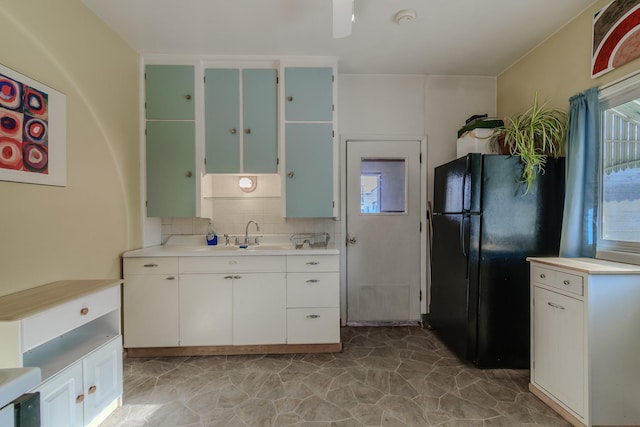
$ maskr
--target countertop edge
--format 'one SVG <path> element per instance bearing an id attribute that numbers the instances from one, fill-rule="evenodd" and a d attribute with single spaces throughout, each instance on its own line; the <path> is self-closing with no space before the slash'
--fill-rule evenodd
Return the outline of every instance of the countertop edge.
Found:
<path id="1" fill-rule="evenodd" d="M 617 275 L 640 274 L 640 266 L 636 265 L 596 259 L 592 258 L 574 258 L 552 257 L 527 257 L 526 260 L 530 262 L 534 262 L 550 266 L 563 268 L 584 273 L 595 275 L 603 275 L 610 274 Z"/>
<path id="2" fill-rule="evenodd" d="M 338 248 L 308 249 L 280 249 L 280 248 L 256 250 L 250 249 L 239 249 L 226 251 L 213 249 L 209 251 L 206 246 L 197 247 L 183 246 L 155 246 L 153 247 L 145 248 L 128 251 L 122 254 L 122 258 L 161 257 L 213 257 L 246 256 L 305 256 L 328 255 L 340 255 Z"/>

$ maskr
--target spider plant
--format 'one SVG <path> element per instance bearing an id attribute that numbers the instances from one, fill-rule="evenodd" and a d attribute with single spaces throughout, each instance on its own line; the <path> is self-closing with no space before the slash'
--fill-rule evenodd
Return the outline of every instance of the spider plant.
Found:
<path id="1" fill-rule="evenodd" d="M 523 165 L 522 180 L 527 185 L 525 195 L 533 190 L 533 184 L 538 173 L 543 173 L 547 156 L 557 157 L 563 153 L 567 130 L 567 113 L 561 110 L 546 108 L 547 102 L 540 104 L 536 93 L 532 107 L 523 113 L 511 117 L 505 120 L 505 125 L 503 130 L 505 141 L 511 154 L 520 156 Z"/>

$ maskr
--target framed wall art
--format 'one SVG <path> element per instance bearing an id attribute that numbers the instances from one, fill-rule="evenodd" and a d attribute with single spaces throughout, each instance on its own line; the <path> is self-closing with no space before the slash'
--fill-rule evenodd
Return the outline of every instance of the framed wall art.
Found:
<path id="1" fill-rule="evenodd" d="M 593 21 L 593 43 L 591 73 L 592 78 L 598 77 L 639 57 L 640 57 L 640 0 L 614 0 L 595 14 Z"/>
<path id="2" fill-rule="evenodd" d="M 66 95 L 4 66 L 0 65 L 0 180 L 59 186 L 66 186 Z"/>

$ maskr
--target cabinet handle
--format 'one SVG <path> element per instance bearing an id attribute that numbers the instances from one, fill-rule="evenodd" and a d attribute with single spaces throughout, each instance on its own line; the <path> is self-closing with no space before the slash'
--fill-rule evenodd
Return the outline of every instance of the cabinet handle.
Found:
<path id="1" fill-rule="evenodd" d="M 150 268 L 157 267 L 158 265 L 154 263 L 150 263 L 148 264 L 144 264 L 145 269 L 146 268 Z"/>
<path id="2" fill-rule="evenodd" d="M 251 130 L 252 129 L 249 128 L 245 129 L 245 134 L 251 134 Z"/>
<path id="3" fill-rule="evenodd" d="M 289 177 L 287 178 L 292 178 L 294 177 L 294 173 L 295 172 L 291 171 L 289 172 L 288 172 L 287 176 Z"/>
<path id="4" fill-rule="evenodd" d="M 237 129 L 236 128 L 233 128 L 229 129 L 229 131 L 231 134 L 235 134 L 237 133 Z"/>
<path id="5" fill-rule="evenodd" d="M 167 280 L 175 280 L 175 277 L 174 276 L 170 276 L 165 279 Z"/>
<path id="6" fill-rule="evenodd" d="M 192 173 L 191 171 L 187 171 L 185 174 L 186 177 L 190 178 L 192 177 Z"/>
<path id="7" fill-rule="evenodd" d="M 83 402 L 84 400 L 84 394 L 83 394 L 76 396 L 75 402 L 78 404 Z"/>
<path id="8" fill-rule="evenodd" d="M 94 385 L 92 386 L 88 389 L 88 393 L 91 394 L 95 393 L 97 389 L 97 386 Z"/>
<path id="9" fill-rule="evenodd" d="M 542 279 L 546 278 L 546 276 L 543 272 L 539 277 Z"/>
<path id="10" fill-rule="evenodd" d="M 242 279 L 242 276 L 236 275 L 235 276 L 234 274 L 233 279 Z"/>
<path id="11" fill-rule="evenodd" d="M 311 262 L 307 262 L 306 265 L 311 266 L 319 265 L 321 263 L 317 261 L 309 261 Z"/>
<path id="12" fill-rule="evenodd" d="M 83 316 L 88 314 L 89 312 L 89 308 L 87 307 L 85 307 L 80 310 L 80 314 L 83 315 Z"/>
<path id="13" fill-rule="evenodd" d="M 230 276 L 225 276 L 224 279 L 233 279 L 233 276 L 229 275 Z"/>
<path id="14" fill-rule="evenodd" d="M 309 279 L 311 280 L 307 280 L 306 283 L 315 284 L 313 283 L 318 283 L 321 281 L 317 279 Z"/>
<path id="15" fill-rule="evenodd" d="M 186 94 L 185 97 L 185 99 L 190 100 L 191 100 L 191 94 Z"/>
<path id="16" fill-rule="evenodd" d="M 568 286 L 569 285 L 571 284 L 570 280 L 566 279 L 563 281 L 563 284 Z"/>
<path id="17" fill-rule="evenodd" d="M 293 96 L 287 96 L 287 100 L 288 102 L 292 102 L 293 100 Z"/>
<path id="18" fill-rule="evenodd" d="M 548 302 L 548 305 L 554 308 L 555 308 L 563 310 L 566 308 L 562 306 L 551 302 Z"/>
<path id="19" fill-rule="evenodd" d="M 310 314 L 312 315 L 307 315 L 306 318 L 311 319 L 315 319 L 320 317 L 320 315 L 316 314 Z"/>

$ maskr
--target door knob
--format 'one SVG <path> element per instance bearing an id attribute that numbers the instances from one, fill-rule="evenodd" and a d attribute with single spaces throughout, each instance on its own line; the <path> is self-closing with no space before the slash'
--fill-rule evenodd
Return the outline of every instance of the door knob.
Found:
<path id="1" fill-rule="evenodd" d="M 347 244 L 355 244 L 357 242 L 357 238 L 354 236 L 352 236 L 347 238 Z"/>

